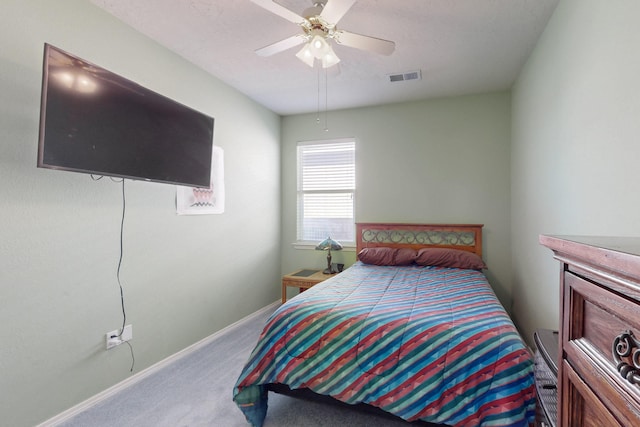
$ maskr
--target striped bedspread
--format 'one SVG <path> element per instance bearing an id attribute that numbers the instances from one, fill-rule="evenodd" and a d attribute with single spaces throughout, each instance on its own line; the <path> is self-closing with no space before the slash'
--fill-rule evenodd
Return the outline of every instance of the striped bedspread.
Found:
<path id="1" fill-rule="evenodd" d="M 366 265 L 358 262 L 343 273 L 317 285 L 283 305 L 270 317 L 234 389 L 234 400 L 252 425 L 261 427 L 267 411 L 267 393 L 264 386 L 271 383 L 287 384 L 291 389 L 306 388 L 351 404 L 365 402 L 409 421 L 419 420 L 454 426 L 525 426 L 534 421 L 535 393 L 532 358 L 510 319 L 498 301 L 482 273 L 478 271 L 419 266 L 395 267 Z"/>

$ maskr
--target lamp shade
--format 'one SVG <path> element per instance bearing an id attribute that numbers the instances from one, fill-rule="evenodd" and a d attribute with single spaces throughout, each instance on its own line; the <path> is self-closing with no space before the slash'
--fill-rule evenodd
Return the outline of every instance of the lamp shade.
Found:
<path id="1" fill-rule="evenodd" d="M 334 52 L 330 45 L 328 47 L 327 52 L 323 55 L 321 60 L 322 62 L 322 67 L 324 68 L 328 68 L 332 66 L 337 64 L 340 60 Z"/>
<path id="2" fill-rule="evenodd" d="M 338 242 L 328 237 L 328 238 L 319 243 L 315 248 L 317 250 L 341 250 L 343 249 L 342 245 Z"/>
<path id="3" fill-rule="evenodd" d="M 309 43 L 306 43 L 303 47 L 296 55 L 299 59 L 309 66 L 312 67 L 314 66 L 315 57 Z"/>

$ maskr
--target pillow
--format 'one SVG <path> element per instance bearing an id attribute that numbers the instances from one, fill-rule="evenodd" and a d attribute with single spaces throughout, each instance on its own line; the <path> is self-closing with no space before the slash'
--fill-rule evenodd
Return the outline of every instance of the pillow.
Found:
<path id="1" fill-rule="evenodd" d="M 410 248 L 371 247 L 362 249 L 358 254 L 358 259 L 364 263 L 383 266 L 398 266 L 409 265 L 413 263 L 417 254 L 415 250 Z"/>
<path id="2" fill-rule="evenodd" d="M 477 270 L 486 269 L 486 265 L 480 257 L 474 253 L 462 250 L 443 248 L 423 248 L 418 251 L 415 261 L 418 265 L 425 266 L 435 266 Z"/>

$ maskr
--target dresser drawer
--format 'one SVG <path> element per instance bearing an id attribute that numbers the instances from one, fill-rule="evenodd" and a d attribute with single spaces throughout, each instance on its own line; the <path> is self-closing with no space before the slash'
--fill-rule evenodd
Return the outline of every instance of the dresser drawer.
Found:
<path id="1" fill-rule="evenodd" d="M 588 427 L 621 427 L 629 425 L 619 422 L 611 413 L 605 405 L 594 393 L 591 389 L 566 361 L 563 361 L 562 377 L 563 387 L 571 398 L 566 404 L 567 411 L 562 414 L 564 416 L 559 421 L 561 425 Z"/>
<path id="2" fill-rule="evenodd" d="M 640 349 L 635 338 L 640 339 L 640 307 L 636 301 L 616 294 L 606 288 L 582 278 L 570 272 L 565 272 L 565 283 L 564 308 L 571 315 L 564 318 L 564 347 L 568 362 L 595 394 L 623 425 L 640 425 L 640 412 L 636 409 L 640 403 L 640 375 Z M 624 354 L 625 344 L 629 354 Z M 634 364 L 633 358 L 634 354 L 636 359 Z"/>

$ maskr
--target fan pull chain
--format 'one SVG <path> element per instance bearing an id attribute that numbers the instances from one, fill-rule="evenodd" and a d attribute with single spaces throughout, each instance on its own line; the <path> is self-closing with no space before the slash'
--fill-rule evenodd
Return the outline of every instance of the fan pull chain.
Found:
<path id="1" fill-rule="evenodd" d="M 324 131 L 328 133 L 328 118 L 327 120 L 328 112 L 328 72 L 325 67 L 324 78 L 325 91 L 324 96 Z M 317 112 L 316 122 L 319 126 L 321 122 L 321 84 L 320 65 L 317 68 Z"/>
<path id="2" fill-rule="evenodd" d="M 326 67 L 325 70 L 325 126 L 324 131 L 328 133 L 328 118 L 327 120 L 328 112 L 328 72 Z"/>
<path id="3" fill-rule="evenodd" d="M 317 71 L 317 116 L 316 120 L 317 124 L 320 124 L 320 74 L 320 69 L 318 66 Z"/>

